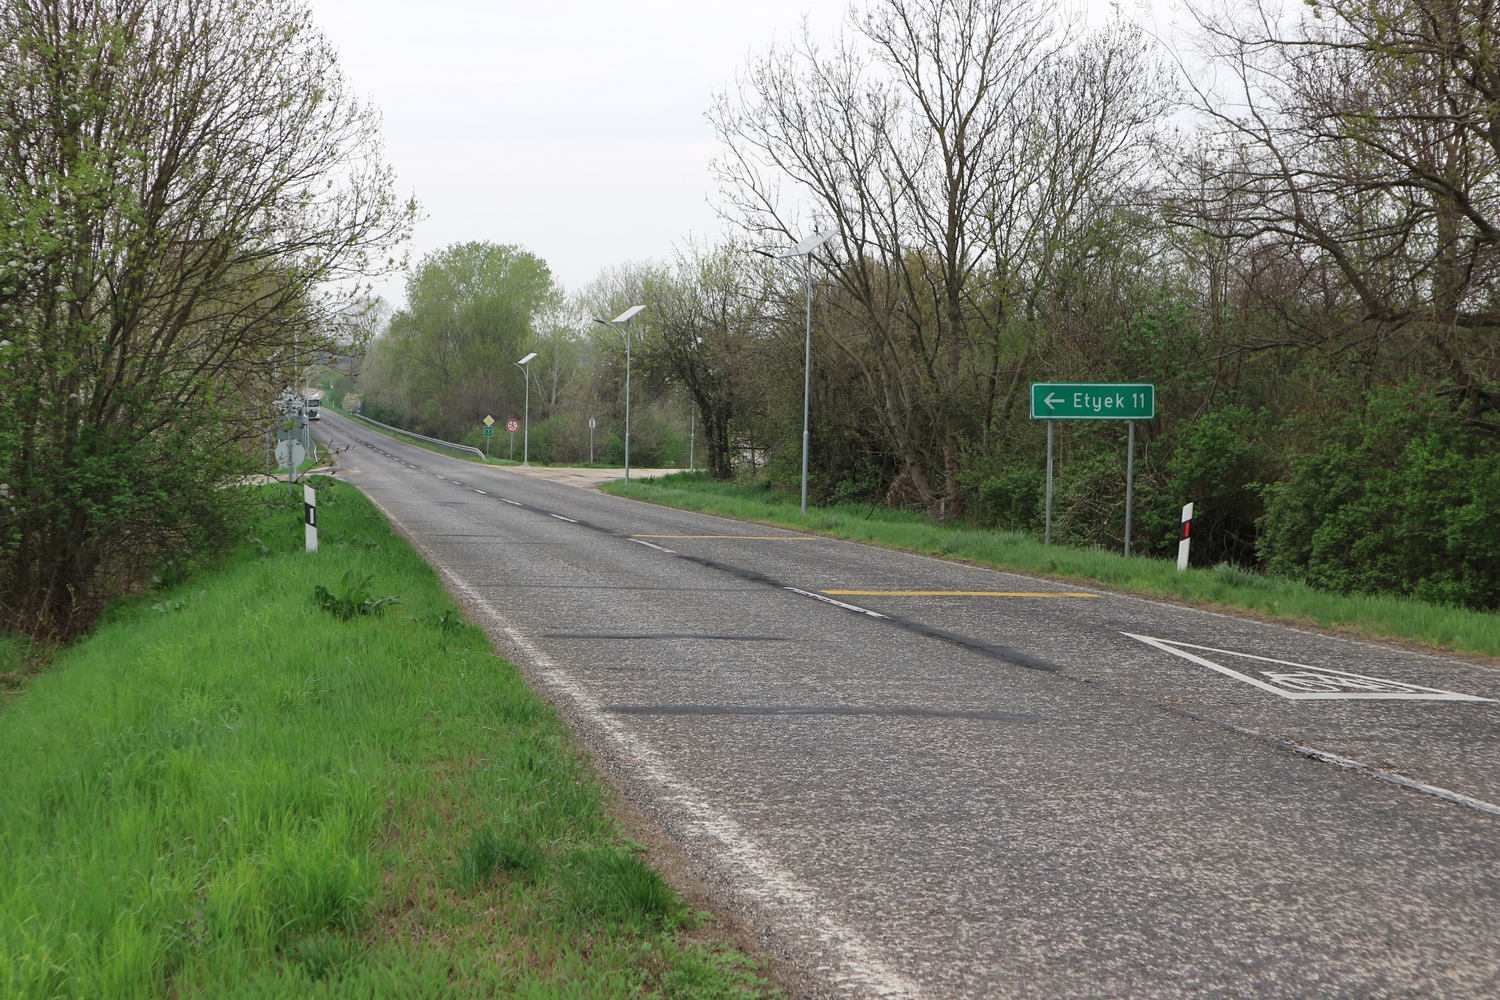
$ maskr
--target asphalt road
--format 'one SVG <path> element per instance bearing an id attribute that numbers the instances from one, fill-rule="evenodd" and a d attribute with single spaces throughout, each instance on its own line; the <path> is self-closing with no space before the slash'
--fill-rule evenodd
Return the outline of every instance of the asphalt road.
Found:
<path id="1" fill-rule="evenodd" d="M 348 446 L 344 473 L 414 539 L 497 643 L 569 716 L 633 799 L 647 805 L 718 893 L 827 996 L 972 997 L 1500 997 L 1500 672 L 1483 666 L 645 504 L 444 458 L 326 414 L 321 434 Z"/>

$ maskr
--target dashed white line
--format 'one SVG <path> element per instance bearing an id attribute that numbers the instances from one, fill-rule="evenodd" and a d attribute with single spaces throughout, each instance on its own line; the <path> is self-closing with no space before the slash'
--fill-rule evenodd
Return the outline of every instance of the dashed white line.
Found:
<path id="1" fill-rule="evenodd" d="M 504 498 L 500 498 L 504 502 L 511 505 L 518 506 L 525 506 L 522 503 L 511 500 Z"/>
<path id="2" fill-rule="evenodd" d="M 479 494 L 484 495 L 489 495 L 485 491 L 475 488 L 473 491 Z"/>
<path id="3" fill-rule="evenodd" d="M 575 524 L 580 523 L 575 520 L 558 514 L 549 514 L 549 516 L 562 521 Z"/>
<path id="4" fill-rule="evenodd" d="M 633 538 L 628 539 L 633 542 L 661 552 L 675 555 L 674 550 L 637 538 Z"/>
<path id="5" fill-rule="evenodd" d="M 889 617 L 877 612 L 854 605 L 839 601 L 829 597 L 786 585 L 785 590 L 853 612 L 879 619 L 885 619 Z"/>

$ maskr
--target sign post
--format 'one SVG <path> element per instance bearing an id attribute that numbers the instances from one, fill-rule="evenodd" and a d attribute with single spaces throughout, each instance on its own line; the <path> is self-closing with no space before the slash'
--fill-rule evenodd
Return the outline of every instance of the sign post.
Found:
<path id="1" fill-rule="evenodd" d="M 590 457 L 589 461 L 591 465 L 594 464 L 594 432 L 596 425 L 596 418 L 590 417 L 588 423 L 590 434 Z"/>
<path id="2" fill-rule="evenodd" d="M 1130 556 L 1133 515 L 1133 474 L 1135 443 L 1135 425 L 1137 421 L 1154 419 L 1156 412 L 1155 383 L 1031 383 L 1031 419 L 1047 421 L 1046 499 L 1044 544 L 1050 545 L 1052 517 L 1054 422 L 1060 420 L 1103 420 L 1128 422 L 1128 439 L 1124 555 Z"/>
<path id="3" fill-rule="evenodd" d="M 489 442 L 494 434 L 493 424 L 495 423 L 493 416 L 487 415 L 484 419 L 484 428 L 483 433 L 485 449 L 485 456 L 487 460 Z"/>
<path id="4" fill-rule="evenodd" d="M 510 435 L 509 460 L 513 461 L 514 441 L 514 435 L 520 428 L 520 423 L 514 418 L 509 418 L 506 423 L 506 428 Z"/>

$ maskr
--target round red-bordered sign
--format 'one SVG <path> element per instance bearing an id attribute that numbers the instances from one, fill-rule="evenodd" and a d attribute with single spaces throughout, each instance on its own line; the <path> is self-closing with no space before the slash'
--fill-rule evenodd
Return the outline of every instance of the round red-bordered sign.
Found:
<path id="1" fill-rule="evenodd" d="M 520 422 L 514 418 L 509 418 L 506 423 L 506 428 L 509 433 L 516 433 L 520 428 Z"/>

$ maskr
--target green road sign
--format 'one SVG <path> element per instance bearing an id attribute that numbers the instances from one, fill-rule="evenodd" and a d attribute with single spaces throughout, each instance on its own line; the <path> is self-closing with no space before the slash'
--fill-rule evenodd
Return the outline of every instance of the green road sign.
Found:
<path id="1" fill-rule="evenodd" d="M 1038 420 L 1148 420 L 1155 418 L 1155 385 L 1151 383 L 1031 383 L 1031 418 Z"/>
<path id="2" fill-rule="evenodd" d="M 483 428 L 483 436 L 487 438 L 494 436 L 494 430 L 492 426 L 487 426 Z"/>

